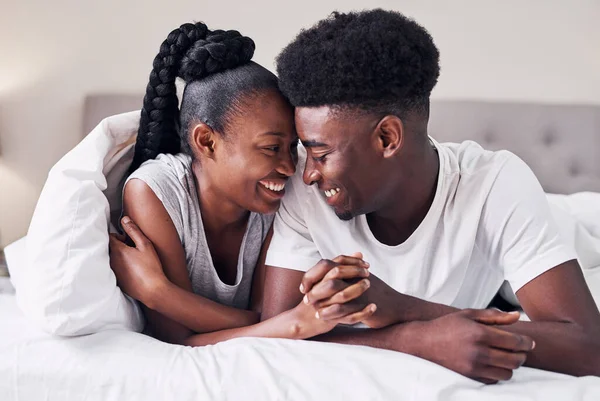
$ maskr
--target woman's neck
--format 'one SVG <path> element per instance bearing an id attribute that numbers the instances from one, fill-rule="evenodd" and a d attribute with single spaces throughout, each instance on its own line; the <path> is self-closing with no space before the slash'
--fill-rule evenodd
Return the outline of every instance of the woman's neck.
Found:
<path id="1" fill-rule="evenodd" d="M 243 208 L 226 198 L 201 169 L 198 163 L 194 162 L 192 170 L 193 170 L 200 206 L 202 219 L 205 231 L 217 234 L 232 230 L 241 229 L 245 227 L 251 212 Z"/>

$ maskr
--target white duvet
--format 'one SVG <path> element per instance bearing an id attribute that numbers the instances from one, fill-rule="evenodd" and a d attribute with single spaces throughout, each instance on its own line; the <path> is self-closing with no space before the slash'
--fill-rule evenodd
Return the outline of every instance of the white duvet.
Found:
<path id="1" fill-rule="evenodd" d="M 138 401 L 163 400 L 361 400 L 545 400 L 600 400 L 600 378 L 591 377 L 579 378 L 527 368 L 517 369 L 512 380 L 496 385 L 487 386 L 468 379 L 444 368 L 412 356 L 378 349 L 303 341 L 260 339 L 239 339 L 201 348 L 195 348 L 170 345 L 134 332 L 110 330 L 91 335 L 71 338 L 53 337 L 33 327 L 17 308 L 14 295 L 0 294 L 0 401 L 43 401 L 115 400 Z"/>

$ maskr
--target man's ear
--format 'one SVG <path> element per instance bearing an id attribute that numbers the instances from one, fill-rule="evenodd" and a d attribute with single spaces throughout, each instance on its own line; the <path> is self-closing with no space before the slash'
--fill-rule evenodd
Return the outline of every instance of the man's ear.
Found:
<path id="1" fill-rule="evenodd" d="M 389 115 L 382 118 L 379 122 L 376 128 L 376 132 L 379 149 L 385 158 L 394 156 L 399 151 L 400 151 L 404 143 L 404 125 L 401 119 L 396 116 Z"/>
<path id="2" fill-rule="evenodd" d="M 192 150 L 196 152 L 200 155 L 210 158 L 214 158 L 215 154 L 216 142 L 216 134 L 211 127 L 204 123 L 199 123 L 194 126 L 192 130 L 190 139 Z"/>

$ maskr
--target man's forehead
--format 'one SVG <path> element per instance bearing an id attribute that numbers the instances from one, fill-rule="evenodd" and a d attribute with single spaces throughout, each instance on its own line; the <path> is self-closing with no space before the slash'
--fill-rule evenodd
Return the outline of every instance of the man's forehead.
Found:
<path id="1" fill-rule="evenodd" d="M 352 114 L 351 111 L 344 111 L 334 107 L 324 106 L 318 107 L 299 107 L 295 109 L 295 119 L 297 132 L 300 140 L 306 148 L 323 146 L 332 147 L 346 146 L 373 129 L 373 116 L 362 115 L 358 113 Z"/>
<path id="2" fill-rule="evenodd" d="M 335 119 L 333 118 L 334 114 L 328 106 L 320 106 L 318 107 L 297 107 L 295 110 L 295 119 L 297 124 L 308 125 L 312 126 L 315 125 L 324 125 Z"/>

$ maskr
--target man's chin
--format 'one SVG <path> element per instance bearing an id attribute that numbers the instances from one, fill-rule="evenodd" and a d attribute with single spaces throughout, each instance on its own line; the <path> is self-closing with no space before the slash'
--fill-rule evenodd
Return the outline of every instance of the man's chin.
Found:
<path id="1" fill-rule="evenodd" d="M 336 209 L 335 213 L 338 218 L 343 221 L 348 221 L 354 218 L 354 216 L 352 212 L 350 211 L 337 211 Z"/>

